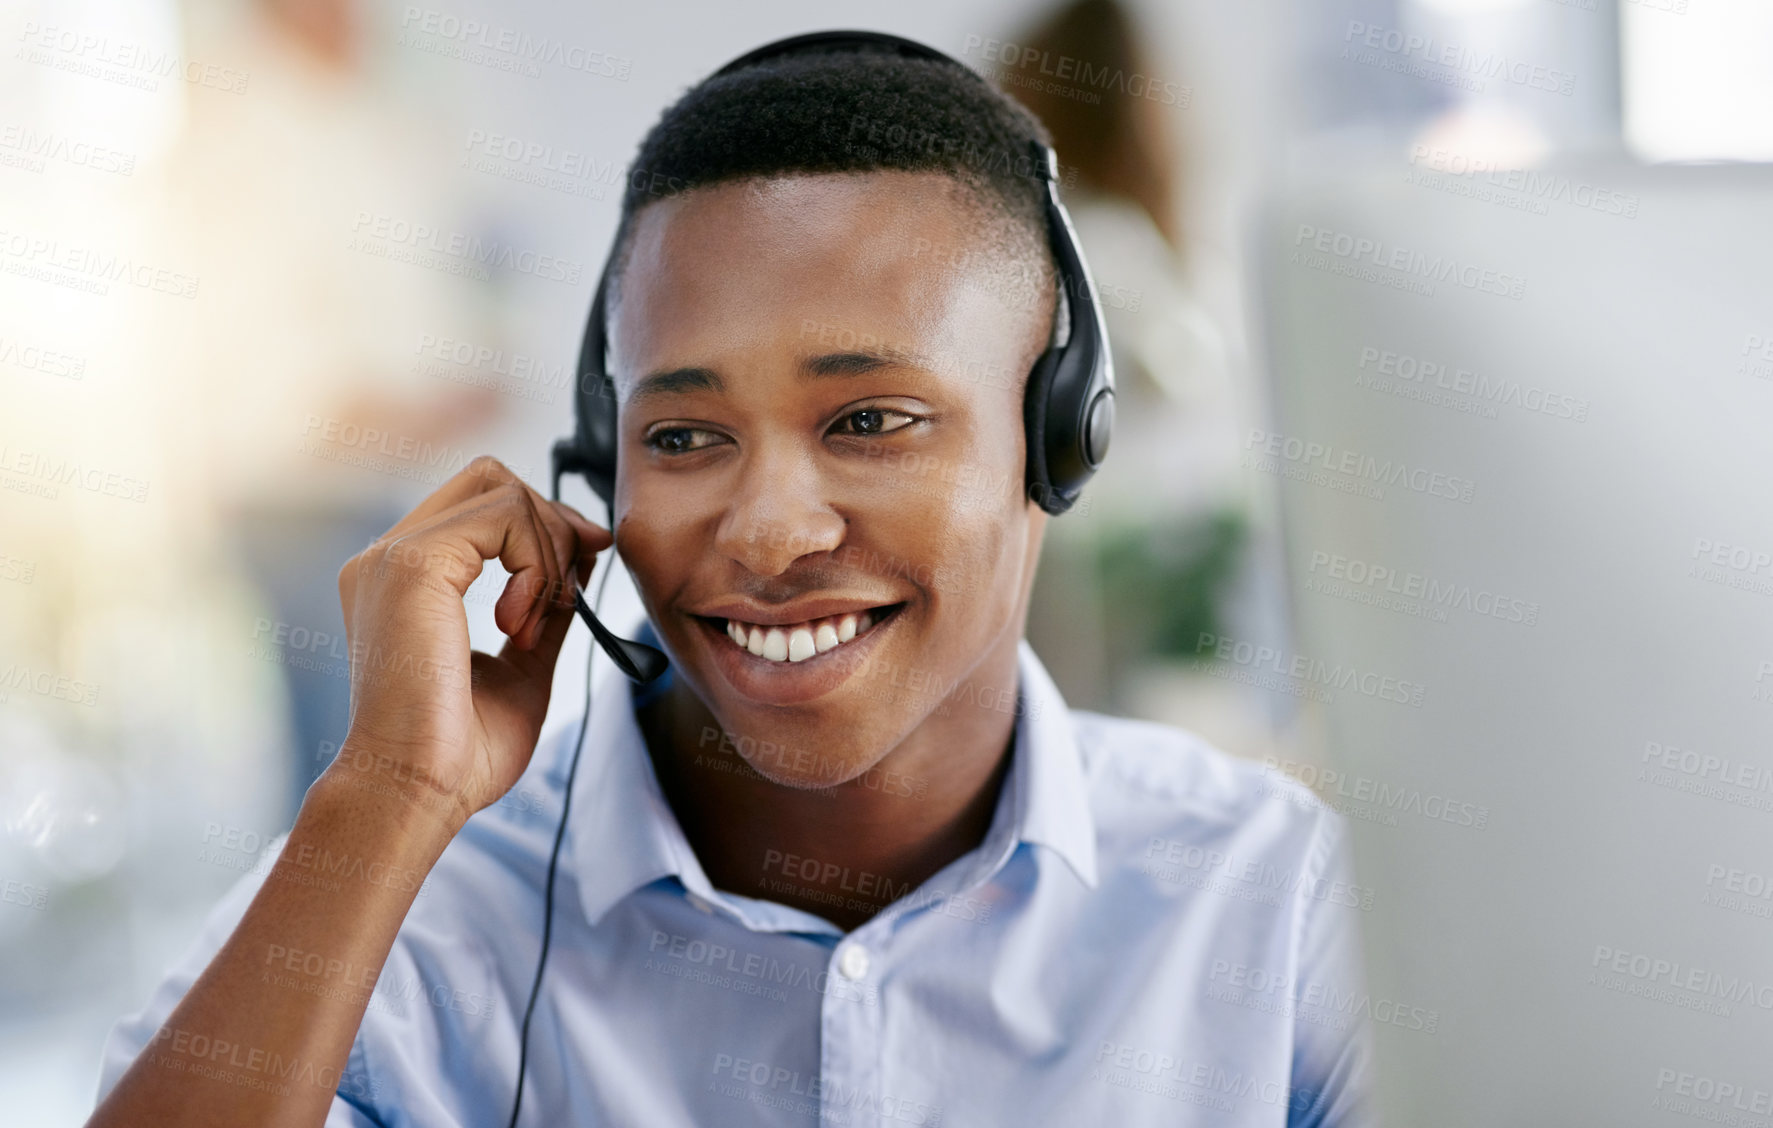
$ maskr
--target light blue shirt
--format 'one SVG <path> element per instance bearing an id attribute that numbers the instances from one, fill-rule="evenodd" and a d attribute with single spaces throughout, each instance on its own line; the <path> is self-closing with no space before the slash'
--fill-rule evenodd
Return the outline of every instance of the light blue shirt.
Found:
<path id="1" fill-rule="evenodd" d="M 1069 709 L 1027 642 L 1021 643 L 1019 693 L 983 703 L 1017 715 L 1012 762 L 983 842 L 849 934 L 806 910 L 712 887 L 658 784 L 620 674 L 600 678 L 557 879 L 553 942 L 530 1038 L 522 1124 L 557 1126 L 915 1125 L 1254 1126 L 1368 1124 L 1369 1009 L 1359 970 L 1357 918 L 1373 895 L 1349 877 L 1340 818 L 1304 788 L 1173 727 Z M 441 857 L 382 968 L 327 1124 L 480 1128 L 507 1123 L 518 1065 L 518 1031 L 538 957 L 543 886 L 576 722 L 542 743 L 514 792 L 474 817 Z M 212 914 L 198 942 L 138 1015 L 119 1022 L 107 1043 L 99 1091 L 107 1094 L 242 916 L 263 875 L 249 873 Z M 825 875 L 818 859 L 774 859 L 786 882 L 871 894 L 872 874 Z M 737 751 L 713 737 L 696 753 L 712 771 L 737 762 Z M 921 781 L 881 774 L 873 783 L 916 803 Z"/>

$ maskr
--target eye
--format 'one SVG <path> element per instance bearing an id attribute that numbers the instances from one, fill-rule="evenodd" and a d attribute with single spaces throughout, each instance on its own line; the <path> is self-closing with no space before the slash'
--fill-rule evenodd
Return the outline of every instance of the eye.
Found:
<path id="1" fill-rule="evenodd" d="M 662 427 L 643 437 L 644 444 L 667 455 L 684 454 L 707 447 L 720 438 L 716 433 L 700 429 L 683 427 Z"/>
<path id="2" fill-rule="evenodd" d="M 917 421 L 916 417 L 904 412 L 886 408 L 865 408 L 849 413 L 840 420 L 838 433 L 848 435 L 879 435 L 898 430 Z M 895 425 L 888 425 L 892 416 L 904 421 Z M 854 429 L 841 429 L 845 423 L 854 424 Z"/>

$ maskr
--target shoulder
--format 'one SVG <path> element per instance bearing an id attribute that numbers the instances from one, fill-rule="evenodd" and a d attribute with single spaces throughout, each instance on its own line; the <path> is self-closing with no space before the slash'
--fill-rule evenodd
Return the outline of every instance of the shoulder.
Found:
<path id="1" fill-rule="evenodd" d="M 1333 813 L 1310 789 L 1274 766 L 1228 753 L 1188 729 L 1164 723 L 1073 709 L 1070 716 L 1087 773 L 1100 785 L 1165 803 L 1198 817 L 1236 821 L 1279 803 L 1316 817 Z"/>
<path id="2" fill-rule="evenodd" d="M 1091 789 L 1100 840 L 1136 853 L 1140 861 L 1176 860 L 1182 857 L 1217 857 L 1216 865 L 1234 866 L 1290 861 L 1321 872 L 1344 834 L 1341 817 L 1307 787 L 1275 766 L 1229 754 L 1190 730 L 1169 724 L 1073 709 L 1070 716 Z M 1128 831 L 1136 830 L 1141 837 L 1131 840 Z"/>

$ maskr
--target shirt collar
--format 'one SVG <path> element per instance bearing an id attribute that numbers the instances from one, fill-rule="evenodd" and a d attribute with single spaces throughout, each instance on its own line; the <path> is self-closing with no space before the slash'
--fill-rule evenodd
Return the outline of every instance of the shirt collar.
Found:
<path id="1" fill-rule="evenodd" d="M 572 798 L 570 854 L 585 915 L 594 927 L 613 905 L 637 889 L 663 877 L 676 876 L 690 891 L 717 897 L 661 789 L 635 715 L 635 687 L 615 668 L 605 668 L 595 687 L 591 718 Z M 1056 852 L 1089 889 L 1097 885 L 1095 829 L 1084 767 L 1067 705 L 1025 638 L 1018 645 L 1019 682 L 1012 762 L 988 833 L 979 850 L 980 881 L 1001 864 L 1021 841 L 1038 844 Z"/>

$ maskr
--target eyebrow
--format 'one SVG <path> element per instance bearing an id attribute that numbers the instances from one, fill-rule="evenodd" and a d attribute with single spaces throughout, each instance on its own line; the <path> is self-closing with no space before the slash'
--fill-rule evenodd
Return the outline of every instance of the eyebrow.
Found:
<path id="1" fill-rule="evenodd" d="M 725 385 L 719 375 L 711 369 L 695 367 L 686 367 L 650 373 L 637 382 L 629 398 L 630 405 L 647 398 L 699 390 L 705 390 L 725 394 Z"/>
<path id="2" fill-rule="evenodd" d="M 887 367 L 928 368 L 915 354 L 889 346 L 817 355 L 801 361 L 801 378 L 814 380 L 863 374 Z M 726 394 L 726 384 L 716 371 L 702 367 L 683 367 L 653 372 L 638 380 L 627 402 L 634 404 L 648 398 L 698 391 L 707 391 L 722 395 Z"/>

